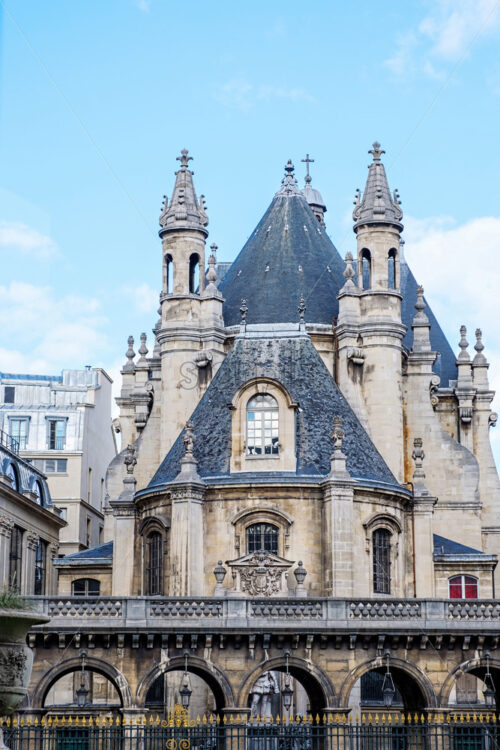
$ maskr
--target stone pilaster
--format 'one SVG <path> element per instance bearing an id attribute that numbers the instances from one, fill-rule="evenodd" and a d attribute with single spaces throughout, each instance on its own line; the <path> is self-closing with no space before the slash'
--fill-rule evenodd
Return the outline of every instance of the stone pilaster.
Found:
<path id="1" fill-rule="evenodd" d="M 5 515 L 0 515 L 0 588 L 7 588 L 9 583 L 9 561 L 10 543 L 12 531 L 14 524 L 12 519 Z"/>

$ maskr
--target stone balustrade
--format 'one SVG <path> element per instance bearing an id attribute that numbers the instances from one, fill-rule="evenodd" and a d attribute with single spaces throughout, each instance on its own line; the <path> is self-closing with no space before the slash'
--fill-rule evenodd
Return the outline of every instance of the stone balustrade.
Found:
<path id="1" fill-rule="evenodd" d="M 35 610 L 51 617 L 51 623 L 45 626 L 37 626 L 36 631 L 105 631 L 111 629 L 132 632 L 138 628 L 150 628 L 154 631 L 187 632 L 196 625 L 216 631 L 247 630 L 271 631 L 298 629 L 302 632 L 372 632 L 384 630 L 391 632 L 419 633 L 424 631 L 439 632 L 466 632 L 472 621 L 485 632 L 497 630 L 500 613 L 500 600 L 374 599 L 309 598 L 305 599 L 275 598 L 259 599 L 243 598 L 96 597 L 30 597 Z"/>

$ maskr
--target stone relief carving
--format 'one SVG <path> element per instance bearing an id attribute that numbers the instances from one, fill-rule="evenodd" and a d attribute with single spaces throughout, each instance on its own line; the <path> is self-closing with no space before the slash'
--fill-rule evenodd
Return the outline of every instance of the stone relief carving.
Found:
<path id="1" fill-rule="evenodd" d="M 234 581 L 234 593 L 258 597 L 269 597 L 284 594 L 288 594 L 287 575 L 294 563 L 271 553 L 261 551 L 246 555 L 241 558 L 226 562 L 231 570 Z"/>
<path id="2" fill-rule="evenodd" d="M 0 651 L 0 672 L 4 686 L 16 687 L 20 686 L 24 686 L 24 674 L 27 663 L 27 654 L 23 651 L 12 648 L 4 651 Z"/>

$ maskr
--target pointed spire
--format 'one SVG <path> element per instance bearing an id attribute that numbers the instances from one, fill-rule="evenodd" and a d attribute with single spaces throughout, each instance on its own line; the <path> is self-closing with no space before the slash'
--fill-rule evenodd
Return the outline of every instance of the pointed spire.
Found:
<path id="1" fill-rule="evenodd" d="M 141 346 L 140 344 L 139 352 L 140 358 L 137 363 L 137 366 L 142 365 L 148 365 L 147 361 L 146 356 L 149 350 L 146 345 L 147 337 L 144 331 L 140 336 Z"/>
<path id="2" fill-rule="evenodd" d="M 217 245 L 213 242 L 211 246 L 211 254 L 208 260 L 209 269 L 206 275 L 207 284 L 203 293 L 204 297 L 220 296 L 216 284 L 217 280 L 216 263 L 216 257 Z"/>
<path id="3" fill-rule="evenodd" d="M 160 237 L 164 236 L 167 232 L 182 229 L 192 229 L 201 231 L 205 236 L 209 235 L 206 229 L 208 222 L 204 197 L 200 196 L 200 202 L 198 202 L 193 182 L 193 173 L 188 167 L 189 161 L 193 159 L 188 154 L 188 149 L 183 149 L 177 159 L 180 163 L 180 168 L 176 173 L 176 180 L 170 204 L 164 195 L 164 201 L 159 221 L 161 228 L 159 232 Z"/>
<path id="4" fill-rule="evenodd" d="M 126 353 L 127 360 L 123 368 L 123 372 L 135 372 L 135 367 L 134 363 L 135 353 L 133 348 L 134 342 L 134 336 L 129 336 L 127 340 L 128 346 Z"/>
<path id="5" fill-rule="evenodd" d="M 364 224 L 382 223 L 395 225 L 398 229 L 402 229 L 401 219 L 403 215 L 400 205 L 399 195 L 396 191 L 391 195 L 384 166 L 380 158 L 385 152 L 376 140 L 369 152 L 373 157 L 373 162 L 368 166 L 369 171 L 363 197 L 357 189 L 355 200 L 355 207 L 353 213 L 354 229 Z"/>
<path id="6" fill-rule="evenodd" d="M 285 166 L 285 175 L 282 180 L 282 185 L 280 189 L 277 194 L 278 196 L 285 195 L 283 196 L 296 195 L 303 195 L 298 187 L 297 181 L 294 175 L 294 166 L 290 158 Z"/>

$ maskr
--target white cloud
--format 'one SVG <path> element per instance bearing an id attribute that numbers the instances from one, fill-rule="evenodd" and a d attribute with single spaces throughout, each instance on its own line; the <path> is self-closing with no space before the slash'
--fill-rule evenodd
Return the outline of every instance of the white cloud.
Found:
<path id="1" fill-rule="evenodd" d="M 123 287 L 123 293 L 129 297 L 134 305 L 137 311 L 143 313 L 153 313 L 158 309 L 159 301 L 158 290 L 151 288 L 147 283 L 143 283 L 135 287 L 127 286 Z"/>
<path id="2" fill-rule="evenodd" d="M 135 4 L 138 9 L 143 12 L 148 13 L 149 13 L 151 4 L 151 0 L 136 0 Z"/>
<path id="3" fill-rule="evenodd" d="M 494 410 L 500 413 L 500 329 L 498 325 L 500 314 L 500 265 L 498 261 L 500 250 L 500 217 L 480 217 L 459 225 L 450 217 L 440 216 L 423 219 L 405 218 L 405 255 L 418 282 L 423 284 L 426 297 L 454 350 L 458 354 L 459 328 L 464 323 L 468 329 L 469 353 L 474 356 L 475 328 L 481 328 L 483 333 L 484 353 L 490 363 L 489 375 L 490 385 L 497 393 L 493 406 Z M 492 443 L 500 466 L 500 425 L 491 433 Z"/>
<path id="4" fill-rule="evenodd" d="M 107 339 L 103 331 L 106 320 L 100 313 L 100 304 L 97 299 L 67 295 L 57 299 L 51 287 L 41 287 L 23 282 L 13 282 L 7 286 L 0 285 L 0 327 L 3 347 L 0 351 L 0 370 L 48 373 L 59 371 L 63 367 L 81 367 L 87 363 L 94 364 L 96 355 L 106 352 Z"/>
<path id="5" fill-rule="evenodd" d="M 25 256 L 30 257 L 36 260 L 47 260 L 59 255 L 58 247 L 50 237 L 39 232 L 20 222 L 12 222 L 0 220 L 0 250 L 19 253 Z"/>
<path id="6" fill-rule="evenodd" d="M 255 106 L 259 103 L 278 99 L 289 101 L 295 103 L 303 101 L 314 102 L 314 97 L 301 88 L 287 88 L 270 85 L 254 85 L 242 78 L 235 78 L 219 86 L 214 93 L 214 98 L 220 103 L 229 108 L 243 111 L 247 111 Z"/>
<path id="7" fill-rule="evenodd" d="M 394 55 L 383 63 L 396 75 L 401 76 L 421 72 L 434 79 L 443 80 L 446 74 L 435 66 L 457 62 L 465 55 L 472 44 L 481 36 L 490 34 L 500 29 L 500 5 L 497 0 L 433 0 L 428 15 L 423 18 L 416 29 L 407 31 L 397 37 Z"/>

